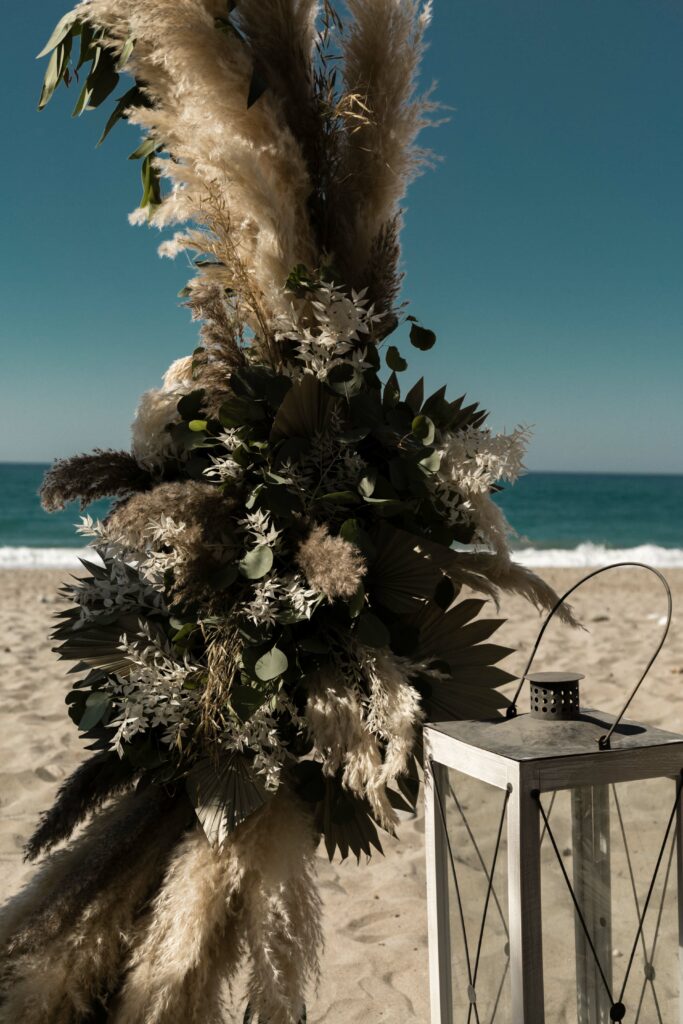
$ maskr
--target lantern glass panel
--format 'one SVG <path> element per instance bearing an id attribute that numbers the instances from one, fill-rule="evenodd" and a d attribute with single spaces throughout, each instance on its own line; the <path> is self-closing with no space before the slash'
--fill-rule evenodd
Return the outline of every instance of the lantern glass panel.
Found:
<path id="1" fill-rule="evenodd" d="M 679 992 L 676 833 L 674 824 L 664 842 L 675 799 L 675 783 L 663 778 L 612 785 L 590 786 L 544 794 L 540 800 L 551 831 L 541 817 L 541 887 L 545 1020 L 558 1024 L 610 1024 L 610 1005 L 621 1001 L 626 1009 L 624 1020 L 637 1024 L 678 1021 Z M 582 925 L 567 884 L 568 878 L 583 919 Z M 550 836 L 551 832 L 567 876 L 562 871 Z M 637 931 L 652 887 L 640 937 Z M 586 930 L 596 951 L 591 950 Z"/>
<path id="2" fill-rule="evenodd" d="M 509 973 L 507 857 L 507 792 L 456 771 L 449 770 L 445 801 L 449 843 L 455 859 L 457 884 L 450 870 L 449 898 L 453 993 L 453 1020 L 465 1024 L 512 1024 Z M 463 935 L 463 920 L 467 939 Z"/>

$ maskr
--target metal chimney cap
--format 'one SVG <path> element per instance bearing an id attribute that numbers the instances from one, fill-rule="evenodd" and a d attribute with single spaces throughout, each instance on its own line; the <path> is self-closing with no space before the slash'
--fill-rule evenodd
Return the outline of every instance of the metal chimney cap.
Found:
<path id="1" fill-rule="evenodd" d="M 538 685 L 577 682 L 585 678 L 584 674 L 569 670 L 567 671 L 551 671 L 530 673 L 523 678 Z"/>

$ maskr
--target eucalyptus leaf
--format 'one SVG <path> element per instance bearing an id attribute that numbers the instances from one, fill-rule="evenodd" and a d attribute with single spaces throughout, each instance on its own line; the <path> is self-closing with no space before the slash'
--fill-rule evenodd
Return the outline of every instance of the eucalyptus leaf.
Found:
<path id="1" fill-rule="evenodd" d="M 386 361 L 389 368 L 394 371 L 399 372 L 405 371 L 408 367 L 408 362 L 401 356 L 397 347 L 392 345 L 388 349 L 386 355 Z"/>
<path id="2" fill-rule="evenodd" d="M 432 420 L 427 416 L 420 414 L 413 419 L 412 424 L 412 433 L 427 446 L 433 443 L 435 436 L 435 426 Z"/>
<path id="3" fill-rule="evenodd" d="M 410 340 L 412 345 L 422 351 L 426 351 L 432 348 L 436 341 L 436 336 L 434 332 L 421 326 L 416 323 L 412 323 L 410 331 Z"/>
<path id="4" fill-rule="evenodd" d="M 239 563 L 239 570 L 247 579 L 254 580 L 260 579 L 268 573 L 273 565 L 274 558 L 272 549 L 266 545 L 261 545 L 249 551 Z"/>
<path id="5" fill-rule="evenodd" d="M 358 486 L 359 493 L 366 498 L 371 497 L 374 493 L 377 481 L 377 470 L 371 467 L 360 480 Z"/>
<path id="6" fill-rule="evenodd" d="M 288 660 L 284 652 L 277 647 L 273 647 L 257 660 L 254 668 L 255 674 L 260 681 L 268 682 L 278 678 L 288 669 Z"/>

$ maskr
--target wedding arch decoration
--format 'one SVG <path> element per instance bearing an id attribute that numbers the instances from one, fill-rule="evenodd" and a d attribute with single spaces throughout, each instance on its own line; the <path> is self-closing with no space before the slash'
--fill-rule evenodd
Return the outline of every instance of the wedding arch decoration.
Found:
<path id="1" fill-rule="evenodd" d="M 42 54 L 49 57 L 40 107 L 61 83 L 76 89 L 75 115 L 105 103 L 125 73 L 133 82 L 113 104 L 102 138 L 122 119 L 141 127 L 142 199 L 130 220 L 179 230 L 160 244 L 163 257 L 191 253 L 197 271 L 182 295 L 200 329 L 199 347 L 167 370 L 161 387 L 143 394 L 133 426 L 131 451 L 97 451 L 56 462 L 45 478 L 41 498 L 48 511 L 109 496 L 115 502 L 103 523 L 84 516 L 81 528 L 100 556 L 62 590 L 66 605 L 55 631 L 60 656 L 73 664 L 65 703 L 91 754 L 62 787 L 25 849 L 30 861 L 49 853 L 31 883 L 5 909 L 0 920 L 3 961 L 0 1021 L 15 1023 L 207 1024 L 226 1020 L 221 991 L 246 965 L 246 1021 L 293 1024 L 305 1019 L 306 986 L 316 978 L 323 935 L 314 861 L 321 836 L 330 856 L 368 856 L 397 825 L 396 810 L 416 806 L 421 721 L 496 716 L 508 703 L 498 688 L 512 677 L 497 665 L 509 650 L 490 641 L 501 620 L 480 615 L 486 600 L 505 588 L 550 608 L 556 596 L 540 579 L 510 559 L 507 522 L 490 494 L 521 471 L 527 431 L 493 434 L 479 405 L 400 383 L 408 362 L 389 338 L 395 331 L 426 352 L 437 338 L 399 303 L 401 203 L 409 182 L 431 159 L 416 139 L 437 108 L 415 83 L 432 6 L 412 0 L 346 0 L 343 20 L 328 0 L 86 0 L 60 21 Z"/>

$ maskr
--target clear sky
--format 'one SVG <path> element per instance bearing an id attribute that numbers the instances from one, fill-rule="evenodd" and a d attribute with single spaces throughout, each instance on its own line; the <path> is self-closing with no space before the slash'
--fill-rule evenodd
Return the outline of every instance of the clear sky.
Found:
<path id="1" fill-rule="evenodd" d="M 528 462 L 531 469 L 683 472 L 683 5 L 673 0 L 437 0 L 424 81 L 438 80 L 438 98 L 452 108 L 449 121 L 424 140 L 444 157 L 437 168 L 411 187 L 404 238 L 405 292 L 415 314 L 439 333 L 438 347 L 423 356 L 403 345 L 411 365 L 405 380 L 421 371 L 435 388 L 447 379 L 452 397 L 465 391 L 492 411 L 491 424 L 500 429 L 523 421 L 536 427 Z M 4 152 L 0 173 L 2 184 L 0 460 L 43 460 L 99 446 L 127 446 L 130 420 L 140 391 L 154 385 L 169 362 L 195 346 L 196 331 L 176 296 L 188 275 L 187 265 L 157 259 L 158 234 L 126 223 L 139 194 L 137 165 L 125 160 L 137 143 L 134 130 L 120 125 L 99 150 L 94 148 L 103 124 L 102 110 L 71 120 L 76 94 L 58 95 L 41 115 L 35 111 L 44 64 L 32 59 L 67 6 L 59 0 L 32 0 L 3 10 L 1 105 Z"/>

